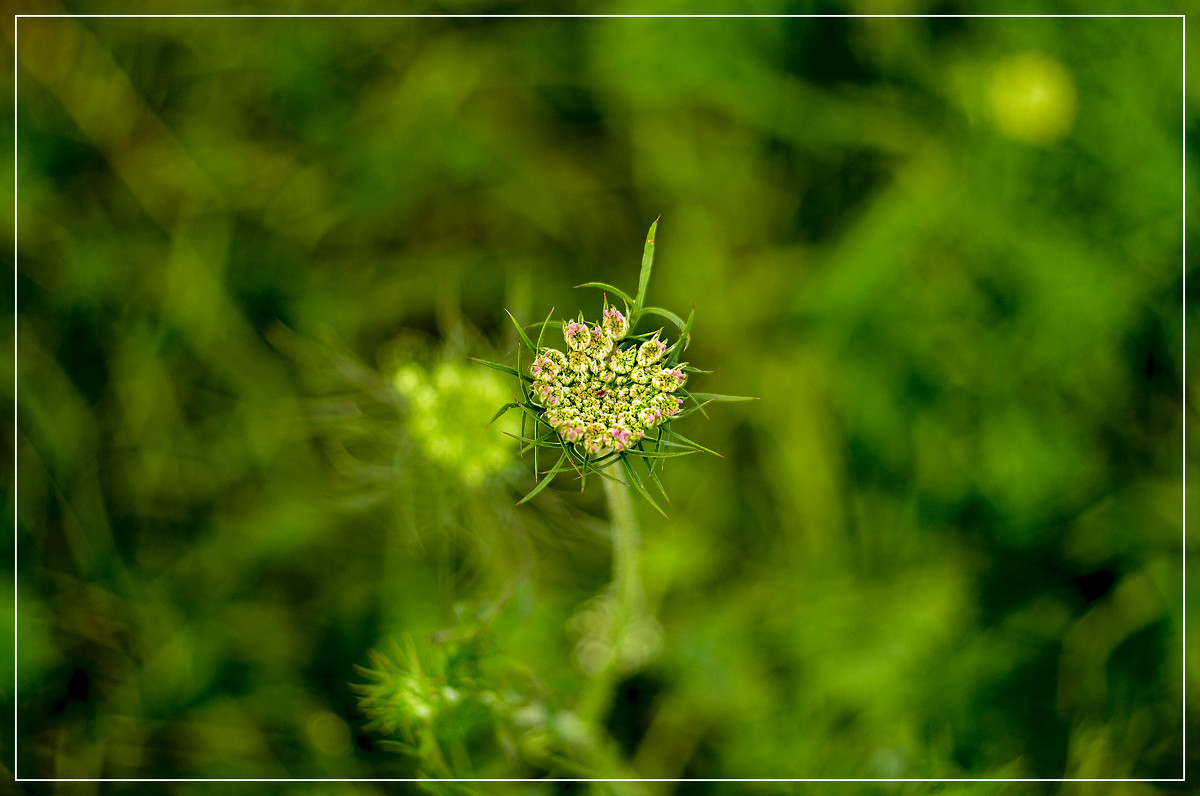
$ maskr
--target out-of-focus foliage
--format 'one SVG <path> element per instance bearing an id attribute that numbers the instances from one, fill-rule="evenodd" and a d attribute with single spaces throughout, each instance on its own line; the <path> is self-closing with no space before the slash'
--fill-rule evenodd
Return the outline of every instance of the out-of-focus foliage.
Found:
<path id="1" fill-rule="evenodd" d="M 798 777 L 1179 777 L 1182 751 L 1182 450 L 1183 401 L 1182 209 L 1180 19 L 78 19 L 21 19 L 18 55 L 17 477 L 19 774 L 23 777 L 404 777 L 436 773 L 407 751 L 432 736 L 450 770 L 487 776 Z M 639 505 L 652 643 L 593 727 L 572 712 L 589 679 L 584 647 L 611 564 L 603 496 L 563 477 L 525 506 L 530 466 L 488 420 L 512 383 L 465 357 L 512 361 L 516 337 L 504 314 L 571 317 L 597 297 L 570 287 L 589 280 L 631 284 L 646 226 L 660 213 L 654 303 L 697 309 L 690 358 L 718 372 L 693 378 L 698 389 L 763 397 L 694 419 L 690 436 L 726 457 L 682 457 L 666 473 L 670 521 Z M 429 684 L 410 724 L 369 727 L 352 687 L 404 691 Z"/>

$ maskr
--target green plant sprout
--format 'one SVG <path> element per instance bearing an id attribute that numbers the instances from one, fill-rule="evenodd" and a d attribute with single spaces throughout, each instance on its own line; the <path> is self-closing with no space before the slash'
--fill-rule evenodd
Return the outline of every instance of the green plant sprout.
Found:
<path id="1" fill-rule="evenodd" d="M 509 313 L 519 336 L 516 368 L 476 358 L 472 360 L 517 377 L 521 398 L 502 406 L 492 421 L 514 408 L 522 412 L 521 453 L 533 450 L 536 486 L 517 503 L 524 503 L 538 494 L 561 472 L 576 471 L 585 487 L 589 472 L 633 488 L 666 517 L 645 484 L 651 481 L 669 503 L 657 470 L 664 459 L 704 452 L 721 455 L 677 432 L 673 424 L 685 417 L 714 402 L 754 400 L 748 397 L 688 391 L 689 375 L 711 373 L 680 361 L 690 342 L 695 306 L 685 320 L 671 311 L 644 303 L 655 252 L 656 218 L 647 235 L 635 298 L 611 284 L 593 281 L 576 286 L 602 289 L 605 295 L 601 321 L 589 325 L 581 313 L 575 321 L 552 321 L 553 308 L 542 323 L 524 327 Z M 678 329 L 678 337 L 671 345 L 663 336 L 664 329 L 635 333 L 638 323 L 648 315 L 666 319 Z M 567 352 L 542 345 L 548 328 L 561 329 Z M 544 448 L 559 453 L 556 463 L 546 471 L 539 470 L 537 452 Z M 521 371 L 521 345 L 533 355 L 526 372 Z M 625 302 L 624 312 L 608 303 L 609 293 Z M 617 464 L 624 470 L 627 482 L 607 471 Z M 646 475 L 640 476 L 630 460 L 641 458 Z M 536 344 L 526 331 L 538 331 Z"/>

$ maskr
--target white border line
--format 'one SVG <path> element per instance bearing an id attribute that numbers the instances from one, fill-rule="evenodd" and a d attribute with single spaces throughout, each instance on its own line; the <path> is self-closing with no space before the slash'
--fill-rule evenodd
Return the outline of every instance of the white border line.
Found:
<path id="1" fill-rule="evenodd" d="M 427 777 L 420 779 L 385 778 L 379 779 L 334 779 L 314 777 L 297 777 L 293 779 L 132 779 L 32 779 L 27 777 L 17 782 L 425 782 L 620 782 L 676 782 L 680 783 L 701 782 L 1183 782 L 1183 779 L 1101 779 L 1092 777 L 1085 779 L 881 779 L 841 777 L 831 777 L 827 779 L 803 778 L 773 779 L 744 777 L 725 779 L 715 779 L 704 777 L 685 779 L 657 779 L 648 777 L 643 779 L 615 779 L 607 778 L 585 779 L 570 777 L 532 779 L 464 777 L 460 779 L 447 779 L 440 777 Z"/>
<path id="2" fill-rule="evenodd" d="M 1060 19 L 1181 19 L 1185 14 L 13 14 L 20 19 L 798 19 Z"/>
<path id="3" fill-rule="evenodd" d="M 1181 391 L 1181 426 L 1183 439 L 1182 464 L 1182 569 L 1181 573 L 1183 589 L 1181 625 L 1182 667 L 1181 671 L 1182 685 L 1182 765 L 1181 778 L 1186 780 L 1186 750 L 1187 706 L 1186 693 L 1187 671 L 1186 630 L 1186 559 L 1187 553 L 1186 530 L 1186 496 L 1187 492 L 1186 463 L 1187 396 L 1186 357 L 1186 239 L 1187 231 L 1186 196 L 1187 177 L 1186 166 L 1187 110 L 1186 76 L 1187 72 L 1186 47 L 1186 15 L 1184 15 L 1182 37 L 1183 68 L 1182 129 L 1181 145 L 1182 189 L 1182 258 L 1181 323 L 1183 333 Z"/>
<path id="4" fill-rule="evenodd" d="M 19 19 L 798 19 L 1089 19 L 1181 19 L 1184 14 L 13 14 Z"/>
<path id="5" fill-rule="evenodd" d="M 18 571 L 19 567 L 17 551 L 18 541 L 18 493 L 17 484 L 19 476 L 17 468 L 18 438 L 18 369 L 17 365 L 18 313 L 17 299 L 18 285 L 18 245 L 17 241 L 18 221 L 18 178 L 19 166 L 17 158 L 18 148 L 18 104 L 17 95 L 19 70 L 17 62 L 19 50 L 18 45 L 19 17 L 14 17 L 14 130 L 13 190 L 14 202 L 13 316 L 13 352 L 14 356 L 13 387 L 13 445 L 14 462 L 13 479 L 13 504 L 14 533 L 13 560 L 14 567 L 13 580 L 14 611 L 13 640 L 14 652 L 13 695 L 14 701 L 13 734 L 14 756 L 13 775 L 15 780 L 19 779 L 17 771 L 18 719 L 18 656 L 17 652 L 18 638 Z"/>
<path id="6" fill-rule="evenodd" d="M 12 446 L 12 606 L 12 731 L 12 772 L 15 782 L 616 782 L 1164 782 L 1187 782 L 1188 716 L 1188 579 L 1187 482 L 1188 472 L 1187 400 L 1188 368 L 1187 298 L 1188 288 L 1188 143 L 1188 14 L 13 14 L 12 59 Z M 19 205 L 17 199 L 17 89 L 20 19 L 442 19 L 462 19 L 902 19 L 1181 19 L 1183 23 L 1183 136 L 1181 140 L 1183 180 L 1182 262 L 1183 284 L 1180 307 L 1183 330 L 1182 414 L 1183 448 L 1183 539 L 1182 686 L 1181 770 L 1179 779 L 878 779 L 874 778 L 784 779 L 499 779 L 331 779 L 327 778 L 251 779 L 129 779 L 125 778 L 73 779 L 20 778 L 18 773 L 17 622 L 18 575 L 17 546 L 17 441 L 18 437 L 17 414 L 17 266 Z"/>

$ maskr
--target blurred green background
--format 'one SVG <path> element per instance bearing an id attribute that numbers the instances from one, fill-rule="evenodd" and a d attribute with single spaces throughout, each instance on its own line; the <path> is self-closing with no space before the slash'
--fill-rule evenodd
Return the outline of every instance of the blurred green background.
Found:
<path id="1" fill-rule="evenodd" d="M 24 19 L 19 23 L 17 348 L 19 773 L 23 777 L 412 777 L 422 769 L 366 724 L 353 690 L 369 652 L 409 638 L 428 669 L 467 635 L 496 664 L 477 675 L 497 693 L 531 687 L 545 715 L 565 716 L 587 679 L 578 664 L 579 608 L 609 580 L 608 514 L 598 483 L 583 492 L 565 476 L 528 505 L 513 505 L 533 485 L 532 464 L 487 421 L 513 386 L 466 356 L 513 361 L 516 339 L 503 310 L 525 320 L 599 314 L 600 294 L 571 287 L 595 279 L 633 289 L 646 228 L 661 213 L 651 303 L 697 316 L 689 360 L 717 373 L 692 380 L 697 390 L 762 396 L 681 422 L 680 431 L 725 455 L 674 460 L 666 470 L 670 521 L 639 504 L 647 595 L 662 632 L 658 655 L 622 681 L 601 728 L 611 740 L 606 771 L 646 777 L 1180 777 L 1182 747 L 1183 322 L 1182 212 L 1180 19 L 425 19 Z M 480 776 L 573 776 L 569 764 L 514 758 L 476 727 L 464 771 Z M 757 5 L 754 12 L 873 11 L 873 6 Z M 1077 791 L 1147 793 L 1173 786 L 1131 783 Z M 970 10 L 914 0 L 907 13 Z M 12 725 L 0 722 L 6 765 L 12 762 Z M 512 784 L 513 792 L 579 790 Z M 81 1 L 66 11 L 110 11 Z"/>

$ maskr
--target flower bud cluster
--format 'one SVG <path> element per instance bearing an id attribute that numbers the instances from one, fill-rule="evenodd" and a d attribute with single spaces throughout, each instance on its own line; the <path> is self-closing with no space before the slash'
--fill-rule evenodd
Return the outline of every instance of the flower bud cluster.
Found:
<path id="1" fill-rule="evenodd" d="M 678 413 L 684 400 L 673 393 L 686 383 L 687 375 L 680 367 L 667 367 L 661 361 L 669 348 L 657 335 L 641 344 L 624 339 L 629 331 L 628 321 L 617 308 L 606 306 L 600 323 L 591 325 L 578 321 L 563 322 L 567 353 L 552 349 L 540 349 L 530 368 L 533 379 L 532 399 L 546 410 L 542 418 L 565 440 L 590 456 L 623 451 L 634 445 L 655 427 Z"/>
<path id="2" fill-rule="evenodd" d="M 445 682 L 445 677 L 433 677 L 422 670 L 410 641 L 409 654 L 402 653 L 398 645 L 394 647 L 395 660 L 373 650 L 369 652 L 372 668 L 355 667 L 359 673 L 368 678 L 368 683 L 351 685 L 360 694 L 359 707 L 371 720 L 368 726 L 390 735 L 400 729 L 410 735 L 418 731 L 429 731 L 440 716 L 461 702 L 465 695 Z"/>

